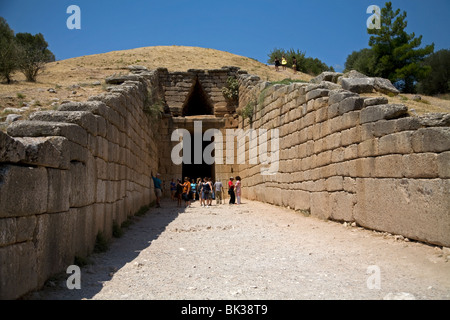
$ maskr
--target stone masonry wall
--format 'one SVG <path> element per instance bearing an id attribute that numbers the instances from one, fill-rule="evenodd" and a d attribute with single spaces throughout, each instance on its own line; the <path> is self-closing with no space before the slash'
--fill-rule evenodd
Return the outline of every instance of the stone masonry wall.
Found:
<path id="1" fill-rule="evenodd" d="M 13 122 L 7 129 L 8 134 L 0 133 L 0 299 L 13 299 L 42 286 L 49 277 L 65 270 L 74 263 L 74 257 L 85 257 L 93 251 L 97 235 L 101 232 L 107 239 L 112 237 L 113 224 L 119 225 L 145 205 L 149 205 L 154 199 L 153 184 L 150 177 L 150 170 L 156 172 L 158 163 L 157 126 L 143 111 L 147 99 L 148 87 L 153 85 L 151 75 L 145 80 L 141 77 L 114 87 L 107 93 L 92 97 L 87 102 L 67 103 L 61 105 L 58 111 L 35 112 L 28 121 Z"/>
<path id="2" fill-rule="evenodd" d="M 278 174 L 266 176 L 260 174 L 261 164 L 250 165 L 248 161 L 240 166 L 244 197 L 294 209 L 306 214 L 324 219 L 353 222 L 367 228 L 402 235 L 409 238 L 437 245 L 450 246 L 450 131 L 448 114 L 431 114 L 420 117 L 408 117 L 406 106 L 387 104 L 387 99 L 382 97 L 366 98 L 328 82 L 313 84 L 270 85 L 253 76 L 241 75 L 239 79 L 241 84 L 239 112 L 253 106 L 252 120 L 241 118 L 240 127 L 244 129 L 279 129 L 280 157 Z"/>

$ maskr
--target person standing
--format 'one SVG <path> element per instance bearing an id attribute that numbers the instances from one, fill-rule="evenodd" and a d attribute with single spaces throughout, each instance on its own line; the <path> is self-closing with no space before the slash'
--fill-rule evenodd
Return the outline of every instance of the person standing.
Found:
<path id="1" fill-rule="evenodd" d="M 240 176 L 237 176 L 236 178 L 236 182 L 235 186 L 236 194 L 237 203 L 238 205 L 241 204 L 241 189 L 242 185 L 241 184 L 241 180 Z"/>
<path id="2" fill-rule="evenodd" d="M 294 74 L 298 73 L 297 72 L 297 60 L 295 56 L 293 58 L 293 64 L 292 66 Z"/>
<path id="3" fill-rule="evenodd" d="M 182 198 L 183 190 L 183 184 L 182 184 L 180 179 L 177 179 L 176 189 L 177 207 L 181 207 Z"/>
<path id="4" fill-rule="evenodd" d="M 174 201 L 175 200 L 175 196 L 177 189 L 176 184 L 173 178 L 172 177 L 170 184 L 171 199 Z"/>
<path id="5" fill-rule="evenodd" d="M 161 207 L 160 202 L 162 195 L 162 182 L 160 178 L 160 174 L 158 173 L 157 172 L 156 177 L 153 176 L 153 172 L 151 172 L 151 176 L 154 184 L 156 200 L 156 208 L 160 208 Z"/>
<path id="6" fill-rule="evenodd" d="M 232 177 L 230 177 L 230 179 L 228 183 L 228 192 L 230 196 L 229 204 L 235 204 L 235 196 L 234 187 L 235 187 L 233 182 L 234 178 Z"/>
<path id="7" fill-rule="evenodd" d="M 208 177 L 205 177 L 203 182 L 202 185 L 202 198 L 204 199 L 205 207 L 209 207 L 211 203 L 211 199 L 212 187 Z"/>
<path id="8" fill-rule="evenodd" d="M 185 207 L 186 207 L 190 206 L 191 202 L 190 201 L 190 195 L 191 185 L 190 181 L 188 177 L 185 177 L 185 181 L 183 185 L 183 198 L 185 202 Z"/>
<path id="9" fill-rule="evenodd" d="M 275 71 L 279 71 L 279 69 L 280 65 L 281 65 L 279 60 L 278 57 L 275 57 Z"/>
<path id="10" fill-rule="evenodd" d="M 221 181 L 217 179 L 215 183 L 214 182 L 215 193 L 216 205 L 221 204 L 222 204 L 223 194 L 223 185 Z"/>
<path id="11" fill-rule="evenodd" d="M 281 63 L 284 71 L 285 69 L 286 71 L 287 62 L 286 57 L 285 59 L 285 55 L 284 57 L 283 55 Z"/>
<path id="12" fill-rule="evenodd" d="M 193 203 L 196 199 L 196 191 L 197 185 L 195 181 L 195 179 L 191 179 L 191 187 L 190 196 Z"/>

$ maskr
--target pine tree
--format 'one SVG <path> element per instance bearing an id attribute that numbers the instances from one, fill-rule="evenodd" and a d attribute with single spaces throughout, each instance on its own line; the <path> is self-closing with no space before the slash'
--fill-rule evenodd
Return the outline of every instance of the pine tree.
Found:
<path id="1" fill-rule="evenodd" d="M 422 36 L 416 37 L 414 33 L 408 34 L 405 30 L 407 26 L 406 12 L 400 13 L 400 8 L 394 12 L 391 2 L 387 2 L 381 10 L 381 29 L 368 29 L 368 33 L 372 35 L 370 38 L 369 44 L 375 55 L 375 63 L 373 75 L 389 79 L 394 83 L 400 83 L 404 92 L 413 92 L 415 87 L 416 82 L 425 77 L 431 70 L 429 66 L 426 66 L 421 63 L 425 57 L 434 52 L 434 44 L 428 45 L 421 49 Z"/>
<path id="2" fill-rule="evenodd" d="M 9 85 L 11 82 L 11 74 L 16 70 L 17 66 L 17 48 L 14 37 L 14 32 L 9 26 L 4 18 L 0 16 L 0 77 L 5 79 Z"/>

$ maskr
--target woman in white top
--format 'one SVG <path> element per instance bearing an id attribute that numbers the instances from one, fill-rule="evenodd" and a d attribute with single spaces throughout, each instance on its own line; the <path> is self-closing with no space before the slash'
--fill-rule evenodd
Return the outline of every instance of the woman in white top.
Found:
<path id="1" fill-rule="evenodd" d="M 241 180 L 240 176 L 237 176 L 236 179 L 235 188 L 236 192 L 237 204 L 241 204 Z"/>

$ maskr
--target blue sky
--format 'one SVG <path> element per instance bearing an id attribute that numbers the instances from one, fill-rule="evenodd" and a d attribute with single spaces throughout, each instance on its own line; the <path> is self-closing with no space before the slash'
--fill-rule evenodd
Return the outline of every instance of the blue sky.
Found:
<path id="1" fill-rule="evenodd" d="M 348 55 L 353 51 L 368 47 L 369 36 L 366 31 L 366 22 L 369 17 L 366 11 L 369 5 L 384 6 L 386 0 L 293 0 L 289 1 L 269 0 L 230 0 L 226 1 L 208 0 L 108 0 L 0 0 L 0 16 L 4 17 L 15 32 L 42 33 L 49 44 L 49 48 L 59 60 L 80 56 L 149 46 L 168 45 L 183 45 L 217 49 L 253 58 L 266 64 L 268 53 L 275 48 L 291 49 L 305 51 L 306 55 L 317 58 L 339 70 L 344 64 Z M 423 36 L 422 46 L 435 42 L 435 49 L 450 49 L 450 0 L 392 0 L 393 6 L 407 12 L 408 32 Z M 66 12 L 69 5 L 78 5 L 81 10 L 81 30 L 69 30 L 65 24 L 69 16 Z"/>

